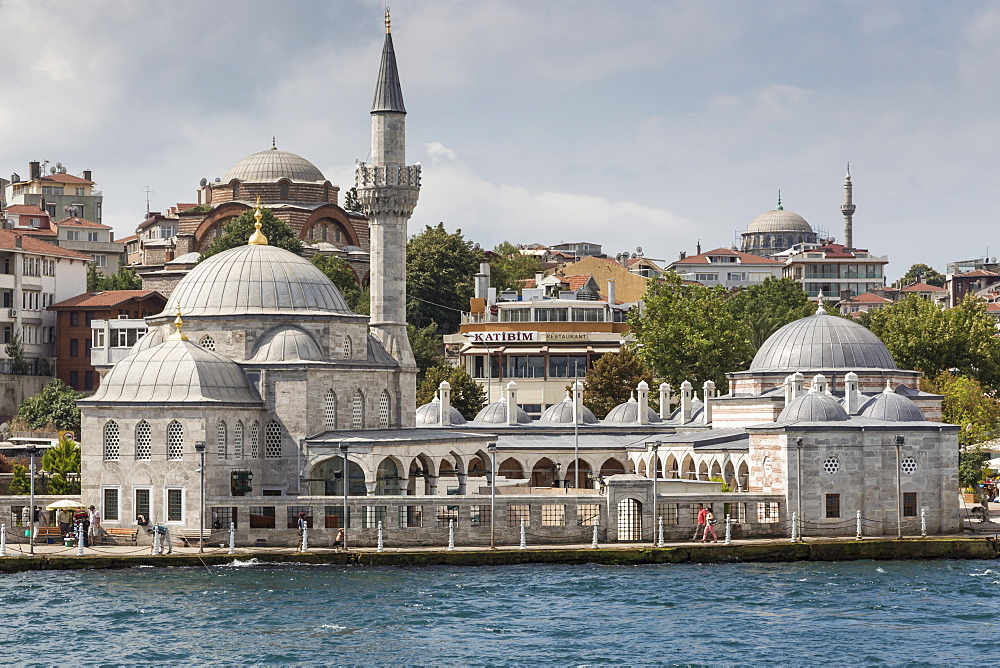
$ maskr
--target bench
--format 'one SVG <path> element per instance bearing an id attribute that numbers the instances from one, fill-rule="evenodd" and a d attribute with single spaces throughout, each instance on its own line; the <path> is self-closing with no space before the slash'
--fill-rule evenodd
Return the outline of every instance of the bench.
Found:
<path id="1" fill-rule="evenodd" d="M 113 538 L 117 543 L 117 539 L 130 540 L 134 546 L 137 544 L 138 529 L 122 528 L 107 528 L 103 530 L 105 538 Z"/>
<path id="2" fill-rule="evenodd" d="M 199 544 L 201 539 L 201 530 L 196 528 L 194 529 L 182 529 L 180 532 L 180 537 L 188 547 L 193 547 Z M 213 532 L 211 529 L 204 529 L 204 537 L 207 543 Z"/>
<path id="3" fill-rule="evenodd" d="M 59 527 L 55 526 L 36 527 L 33 538 L 37 544 L 39 538 L 46 542 L 50 539 L 62 540 L 62 533 Z"/>

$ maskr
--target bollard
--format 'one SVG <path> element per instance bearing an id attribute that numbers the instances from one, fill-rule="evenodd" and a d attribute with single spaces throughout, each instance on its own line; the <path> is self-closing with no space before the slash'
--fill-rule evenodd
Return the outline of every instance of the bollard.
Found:
<path id="1" fill-rule="evenodd" d="M 454 533 L 454 519 L 449 519 L 449 532 L 448 551 L 455 551 Z"/>
<path id="2" fill-rule="evenodd" d="M 160 534 L 157 530 L 154 523 L 153 536 L 153 541 L 151 550 L 151 554 L 158 555 L 162 553 L 161 539 Z"/>
<path id="3" fill-rule="evenodd" d="M 926 514 L 926 509 L 921 507 L 921 537 L 927 537 Z"/>
<path id="4" fill-rule="evenodd" d="M 0 557 L 7 557 L 6 538 L 6 524 L 0 524 Z"/>
<path id="5" fill-rule="evenodd" d="M 230 525 L 229 536 L 229 543 L 228 554 L 235 554 L 234 543 L 235 545 L 235 523 L 231 521 Z"/>
<path id="6" fill-rule="evenodd" d="M 382 521 L 378 521 L 377 528 L 378 533 L 377 536 L 377 552 L 384 552 L 383 543 L 383 526 Z"/>
<path id="7" fill-rule="evenodd" d="M 304 526 L 303 529 L 302 539 L 301 546 L 301 551 L 305 553 L 308 549 L 308 526 Z"/>
<path id="8" fill-rule="evenodd" d="M 726 516 L 725 544 L 729 545 L 732 542 L 731 537 L 731 515 L 727 513 Z"/>
<path id="9" fill-rule="evenodd" d="M 598 521 L 595 517 L 593 528 L 592 541 L 591 548 L 598 549 Z"/>
<path id="10" fill-rule="evenodd" d="M 863 540 L 862 531 L 862 520 L 861 511 L 858 509 L 856 517 L 856 540 Z"/>
<path id="11" fill-rule="evenodd" d="M 520 525 L 520 540 L 519 549 L 526 549 L 526 537 L 525 522 L 523 518 L 521 518 Z"/>
<path id="12" fill-rule="evenodd" d="M 663 520 L 662 516 L 658 518 L 658 538 L 657 547 L 665 547 L 664 536 L 664 529 Z"/>
<path id="13" fill-rule="evenodd" d="M 83 523 L 77 523 L 77 529 L 76 533 L 77 539 L 77 556 L 84 556 L 84 539 L 85 537 L 83 527 Z"/>
<path id="14" fill-rule="evenodd" d="M 791 542 L 798 542 L 798 535 L 797 537 L 798 530 L 797 517 L 797 513 L 793 512 L 792 514 L 791 533 Z"/>

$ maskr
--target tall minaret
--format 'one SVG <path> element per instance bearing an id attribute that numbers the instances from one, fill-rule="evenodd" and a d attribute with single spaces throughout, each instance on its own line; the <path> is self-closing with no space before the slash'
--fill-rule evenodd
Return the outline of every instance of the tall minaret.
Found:
<path id="1" fill-rule="evenodd" d="M 356 184 L 359 203 L 369 219 L 370 233 L 370 327 L 372 333 L 405 370 L 412 371 L 416 369 L 406 330 L 406 289 L 405 280 L 407 223 L 417 202 L 420 185 L 420 165 L 407 166 L 405 159 L 405 112 L 391 35 L 388 8 L 385 17 L 386 34 L 372 110 L 372 165 L 359 162 L 356 171 Z"/>
<path id="2" fill-rule="evenodd" d="M 852 189 L 853 190 L 848 163 L 844 186 L 844 204 L 840 207 L 844 218 L 844 246 L 848 248 L 853 248 L 853 216 L 857 208 L 853 203 Z"/>

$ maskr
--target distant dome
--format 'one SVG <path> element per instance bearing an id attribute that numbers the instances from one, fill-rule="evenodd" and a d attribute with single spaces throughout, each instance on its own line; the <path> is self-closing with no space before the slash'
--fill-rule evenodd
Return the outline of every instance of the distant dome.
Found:
<path id="1" fill-rule="evenodd" d="M 495 424 L 507 424 L 507 402 L 502 400 L 486 406 L 477 414 L 473 421 L 474 423 Z M 531 424 L 531 419 L 523 409 L 518 406 L 516 420 L 518 424 Z"/>
<path id="2" fill-rule="evenodd" d="M 574 414 L 573 401 L 568 398 L 560 402 L 550 405 L 542 414 L 539 420 L 540 423 L 559 424 L 574 424 Z M 598 420 L 591 410 L 585 406 L 582 406 L 581 422 L 584 424 L 597 424 Z"/>
<path id="3" fill-rule="evenodd" d="M 812 422 L 846 421 L 850 419 L 847 413 L 834 397 L 819 392 L 808 392 L 793 401 L 783 409 L 777 420 L 778 423 Z"/>
<path id="4" fill-rule="evenodd" d="M 161 330 L 159 328 L 150 330 L 137 341 L 130 350 L 130 354 L 134 354 L 143 350 L 159 345 L 164 342 L 165 339 Z"/>
<path id="5" fill-rule="evenodd" d="M 325 182 L 325 177 L 316 166 L 304 158 L 296 154 L 272 148 L 248 156 L 239 161 L 230 168 L 222 179 L 225 184 L 236 178 L 242 182 L 275 182 L 282 179 L 304 182 Z"/>
<path id="6" fill-rule="evenodd" d="M 156 403 L 249 404 L 260 405 L 261 401 L 250 385 L 241 367 L 230 359 L 186 340 L 170 339 L 164 343 L 130 355 L 114 365 L 92 396 L 82 401 L 105 404 L 114 402 L 129 403 Z"/>
<path id="7" fill-rule="evenodd" d="M 753 219 L 746 229 L 746 233 L 782 233 L 795 232 L 812 233 L 813 231 L 810 225 L 803 217 L 793 212 L 779 208 L 762 214 Z"/>
<path id="8" fill-rule="evenodd" d="M 878 394 L 867 402 L 860 413 L 861 417 L 887 421 L 902 422 L 925 421 L 925 417 L 916 404 L 909 399 L 894 392 L 890 391 Z"/>
<path id="9" fill-rule="evenodd" d="M 639 424 L 639 404 L 633 396 L 628 401 L 614 407 L 603 420 L 604 423 L 627 424 Z M 648 406 L 646 406 L 648 422 L 653 423 L 658 423 L 662 420 L 657 413 Z"/>
<path id="10" fill-rule="evenodd" d="M 352 314 L 341 294 L 329 278 L 309 261 L 289 251 L 271 245 L 244 245 L 224 251 L 201 262 L 178 282 L 162 315 L 171 317 L 179 305 L 183 317 L 282 314 L 305 315 Z"/>
<path id="11" fill-rule="evenodd" d="M 256 362 L 284 362 L 307 361 L 322 361 L 324 357 L 319 346 L 311 335 L 298 327 L 290 326 L 280 326 L 265 333 L 258 344 L 252 360 Z"/>
<path id="12" fill-rule="evenodd" d="M 422 405 L 416 409 L 416 425 L 435 425 L 439 424 L 440 401 L 437 396 L 430 402 Z M 466 419 L 454 406 L 450 406 L 450 424 L 455 425 L 462 425 L 467 423 Z"/>
<path id="13" fill-rule="evenodd" d="M 702 414 L 704 407 L 704 403 L 698 399 L 693 399 L 691 403 L 691 416 L 692 420 Z M 670 420 L 678 419 L 681 415 L 682 407 L 679 406 L 671 413 Z"/>
<path id="14" fill-rule="evenodd" d="M 869 330 L 856 322 L 833 315 L 819 314 L 797 320 L 784 326 L 771 335 L 756 354 L 750 366 L 751 371 L 777 370 L 781 371 L 835 369 L 897 369 L 896 365 L 889 351 L 879 338 Z"/>

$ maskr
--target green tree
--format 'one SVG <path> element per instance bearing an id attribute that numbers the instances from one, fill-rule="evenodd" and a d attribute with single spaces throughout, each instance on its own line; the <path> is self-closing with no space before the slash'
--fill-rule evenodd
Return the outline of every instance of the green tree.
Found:
<path id="1" fill-rule="evenodd" d="M 325 274 L 337 287 L 343 296 L 348 306 L 353 312 L 358 313 L 357 309 L 363 293 L 355 272 L 345 260 L 335 256 L 323 254 L 315 254 L 310 261 Z"/>
<path id="2" fill-rule="evenodd" d="M 925 378 L 921 383 L 922 390 L 944 396 L 942 407 L 942 420 L 946 423 L 959 425 L 963 428 L 959 434 L 959 443 L 960 447 L 973 446 L 1000 437 L 1000 401 L 984 392 L 983 386 L 976 379 L 966 376 L 946 371 L 933 378 Z"/>
<path id="3" fill-rule="evenodd" d="M 443 341 L 441 336 L 437 334 L 437 324 L 432 322 L 425 327 L 419 328 L 413 325 L 407 325 L 407 334 L 414 357 L 419 370 L 417 378 L 418 385 L 421 383 L 428 369 L 446 364 L 443 352 Z"/>
<path id="4" fill-rule="evenodd" d="M 78 493 L 79 489 L 77 482 L 70 482 L 69 473 L 79 474 L 81 470 L 81 448 L 71 439 L 65 438 L 60 440 L 58 445 L 45 451 L 41 460 L 42 469 L 52 474 L 49 480 L 49 493 L 60 495 Z"/>
<path id="5" fill-rule="evenodd" d="M 788 278 L 777 279 L 767 278 L 764 282 L 738 290 L 725 302 L 732 315 L 746 325 L 751 349 L 751 358 L 739 367 L 747 366 L 756 352 L 771 335 L 781 327 L 795 320 L 814 314 L 817 305 L 809 300 L 800 283 Z"/>
<path id="6" fill-rule="evenodd" d="M 29 429 L 39 429 L 52 428 L 69 431 L 78 435 L 80 431 L 80 412 L 75 402 L 84 395 L 75 391 L 57 378 L 50 382 L 37 394 L 24 400 L 18 408 L 15 419 L 23 421 Z"/>
<path id="7" fill-rule="evenodd" d="M 435 227 L 427 226 L 424 231 L 411 237 L 407 245 L 407 321 L 418 327 L 425 327 L 433 322 L 438 324 L 440 333 L 452 333 L 458 329 L 461 312 L 467 312 L 470 307 L 469 299 L 474 295 L 474 278 L 483 254 L 468 240 L 463 237 L 460 229 L 453 233 L 448 233 L 441 222 Z"/>
<path id="8" fill-rule="evenodd" d="M 938 287 L 943 287 L 947 278 L 938 272 L 933 268 L 925 264 L 919 263 L 911 266 L 907 273 L 896 282 L 896 287 L 903 287 L 918 281 L 918 276 L 922 276 L 922 282 Z"/>
<path id="9" fill-rule="evenodd" d="M 225 250 L 246 245 L 250 236 L 255 230 L 254 209 L 250 209 L 231 219 L 224 224 L 223 233 L 218 237 L 202 252 L 199 262 Z M 270 245 L 283 248 L 299 255 L 303 252 L 302 242 L 297 238 L 291 228 L 283 221 L 275 217 L 271 209 L 262 208 L 261 228 Z"/>
<path id="10" fill-rule="evenodd" d="M 16 463 L 13 466 L 13 470 L 11 482 L 9 486 L 10 493 L 14 495 L 20 495 L 29 493 L 30 489 L 30 483 L 28 473 L 28 468 L 24 464 Z"/>
<path id="11" fill-rule="evenodd" d="M 618 352 L 605 353 L 594 364 L 586 376 L 584 396 L 584 403 L 599 419 L 603 419 L 613 407 L 629 400 L 640 381 L 645 381 L 651 388 L 651 399 L 656 391 L 653 387 L 653 374 L 646 362 L 639 354 L 636 346 L 625 346 Z"/>
<path id="12" fill-rule="evenodd" d="M 14 375 L 23 375 L 27 374 L 30 368 L 30 362 L 24 358 L 24 350 L 20 334 L 16 327 L 10 340 L 5 346 L 5 352 L 11 363 L 11 369 L 10 373 Z"/>
<path id="13" fill-rule="evenodd" d="M 417 392 L 417 406 L 431 402 L 437 389 L 442 381 L 448 381 L 451 386 L 451 405 L 457 409 L 466 419 L 472 420 L 485 404 L 485 390 L 461 367 L 454 367 L 446 363 L 427 370 Z"/>
<path id="14" fill-rule="evenodd" d="M 492 249 L 495 256 L 489 259 L 491 275 L 491 287 L 496 288 L 497 292 L 505 290 L 520 290 L 524 279 L 533 278 L 536 273 L 540 271 L 540 264 L 536 256 L 523 255 L 517 247 L 505 240 Z"/>
<path id="15" fill-rule="evenodd" d="M 860 323 L 867 327 L 885 343 L 900 368 L 920 370 L 925 376 L 932 377 L 948 370 L 976 379 L 990 392 L 1000 389 L 1000 341 L 993 318 L 986 313 L 984 301 L 969 295 L 955 308 L 946 310 L 926 300 L 913 295 L 897 303 L 868 311 L 860 318 Z"/>
<path id="16" fill-rule="evenodd" d="M 645 309 L 630 311 L 629 322 L 639 342 L 644 346 L 639 353 L 652 367 L 656 376 L 676 387 L 686 379 L 698 387 L 705 381 L 712 380 L 721 393 L 729 388 L 725 373 L 739 368 L 752 356 L 747 328 L 726 306 L 727 293 L 721 286 L 709 287 L 682 284 L 680 277 L 671 272 L 661 276 L 662 280 L 649 283 L 645 297 Z"/>
<path id="17" fill-rule="evenodd" d="M 106 276 L 97 272 L 95 267 L 92 263 L 88 269 L 88 291 L 140 290 L 142 289 L 142 281 L 134 269 L 127 267 L 121 267 L 116 273 Z M 93 281 L 93 287 L 91 287 L 92 269 L 96 275 Z"/>
<path id="18" fill-rule="evenodd" d="M 88 264 L 86 279 L 86 288 L 87 292 L 92 292 L 97 291 L 101 275 L 97 268 L 96 262 L 92 262 Z"/>
<path id="19" fill-rule="evenodd" d="M 362 209 L 357 197 L 357 191 L 356 187 L 351 187 L 345 192 L 344 205 L 344 210 L 351 212 L 362 212 Z"/>

